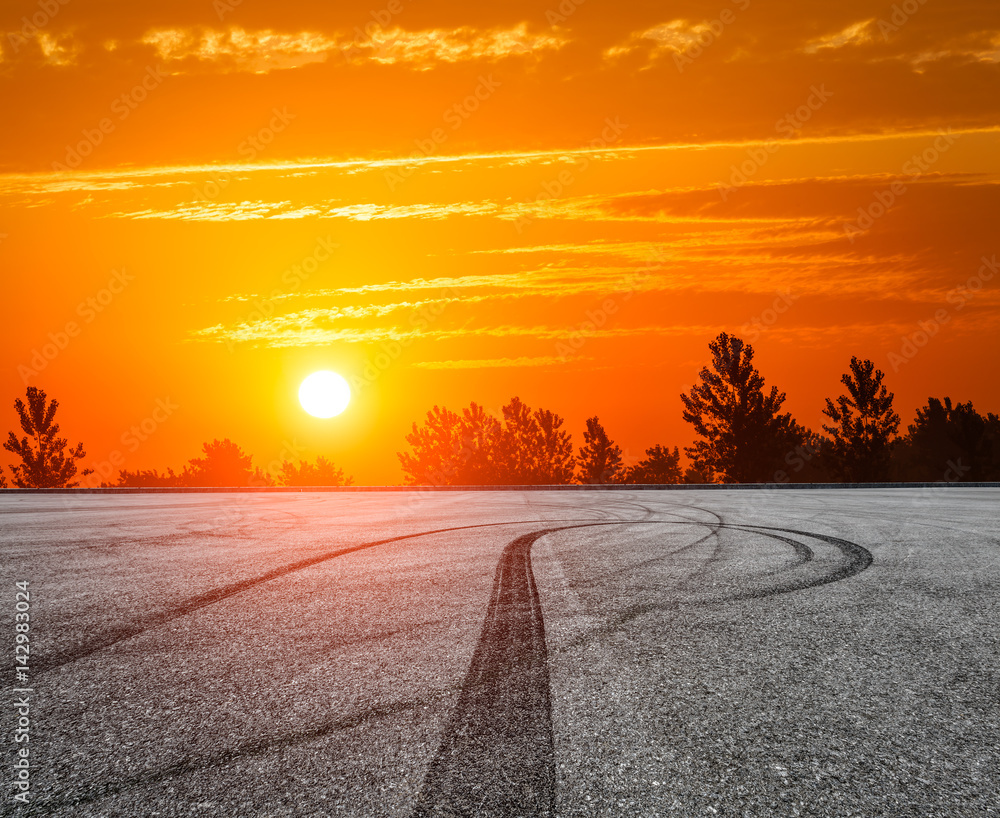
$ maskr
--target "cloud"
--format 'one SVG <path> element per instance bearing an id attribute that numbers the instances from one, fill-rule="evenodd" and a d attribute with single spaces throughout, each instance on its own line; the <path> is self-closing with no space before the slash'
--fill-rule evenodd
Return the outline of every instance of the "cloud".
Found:
<path id="1" fill-rule="evenodd" d="M 71 66 L 75 64 L 81 50 L 73 35 L 54 35 L 47 32 L 40 32 L 37 38 L 39 47 L 44 57 L 44 62 L 49 65 L 60 67 Z"/>
<path id="2" fill-rule="evenodd" d="M 155 49 L 159 58 L 168 64 L 173 73 L 184 73 L 199 67 L 211 66 L 224 71 L 263 73 L 323 62 L 335 55 L 350 61 L 366 60 L 385 65 L 401 64 L 421 70 L 430 69 L 440 64 L 474 60 L 493 61 L 507 57 L 529 55 L 562 48 L 569 40 L 551 33 L 533 33 L 522 23 L 512 28 L 497 28 L 483 31 L 470 27 L 409 31 L 399 28 L 376 30 L 371 37 L 350 39 L 347 34 L 327 34 L 316 31 L 285 33 L 269 30 L 247 31 L 237 26 L 222 30 L 202 28 L 165 28 L 151 30 L 143 36 L 141 42 Z"/>
<path id="3" fill-rule="evenodd" d="M 494 368 L 514 368 L 565 365 L 566 359 L 554 356 L 538 356 L 536 357 L 498 358 L 494 359 L 471 359 L 424 361 L 414 363 L 413 367 L 428 369 L 471 369 Z M 590 360 L 583 358 L 574 358 L 573 361 Z"/>
<path id="4" fill-rule="evenodd" d="M 919 71 L 923 71 L 927 64 L 948 60 L 977 63 L 992 64 L 1000 63 L 1000 32 L 981 32 L 971 36 L 950 42 L 936 49 L 926 49 L 910 56 L 908 61 Z"/>
<path id="5" fill-rule="evenodd" d="M 438 220 L 457 215 L 494 215 L 500 211 L 500 207 L 497 203 L 487 200 L 480 202 L 426 203 L 401 206 L 395 206 L 372 204 L 359 204 L 330 208 L 321 215 L 325 218 L 344 218 L 360 221 L 367 221 L 375 219 L 404 219 L 409 218 Z"/>
<path id="6" fill-rule="evenodd" d="M 874 38 L 874 17 L 851 24 L 839 31 L 809 40 L 802 49 L 805 53 L 812 54 L 828 49 L 838 49 L 850 46 L 856 46 L 871 43 Z"/>
<path id="7" fill-rule="evenodd" d="M 103 218 L 144 220 L 155 219 L 191 221 L 225 221 L 255 219 L 300 219 L 309 218 L 342 219 L 362 222 L 387 219 L 404 219 L 439 220 L 458 215 L 494 215 L 500 212 L 500 205 L 488 200 L 481 202 L 426 203 L 396 206 L 371 203 L 358 203 L 347 205 L 334 205 L 330 202 L 295 206 L 291 201 L 273 201 L 256 200 L 229 203 L 217 202 L 191 202 L 160 209 L 147 208 L 133 211 L 119 211 L 106 214 Z"/>
<path id="8" fill-rule="evenodd" d="M 912 40 L 897 40 L 895 36 L 900 27 L 881 19 L 869 18 L 849 25 L 840 30 L 806 41 L 799 51 L 812 55 L 827 51 L 833 52 L 865 46 L 872 47 L 861 56 L 852 55 L 849 59 L 869 64 L 894 60 L 909 64 L 917 73 L 922 73 L 929 64 L 950 61 L 959 64 L 970 62 L 992 64 L 1000 62 L 1000 32 L 993 30 L 949 34 L 945 31 L 923 32 L 923 36 Z"/>
<path id="9" fill-rule="evenodd" d="M 325 324 L 323 318 L 318 314 L 311 320 L 303 319 L 299 313 L 283 316 L 275 316 L 249 324 L 228 328 L 220 324 L 192 333 L 195 337 L 207 340 L 230 343 L 249 343 L 276 348 L 315 346 L 343 343 L 369 344 L 384 341 L 410 342 L 418 339 L 437 340 L 467 340 L 472 337 L 495 338 L 526 338 L 548 341 L 564 340 L 578 330 L 571 326 L 527 325 L 466 326 L 453 328 L 408 328 L 395 325 L 369 328 L 353 327 L 333 327 Z M 649 325 L 636 327 L 599 328 L 587 332 L 587 338 L 625 338 L 639 336 L 682 336 L 690 334 L 713 335 L 718 331 L 711 326 L 682 326 Z"/>
<path id="10" fill-rule="evenodd" d="M 355 159 L 318 158 L 307 160 L 264 161 L 130 167 L 62 172 L 0 174 L 0 195 L 12 193 L 63 192 L 100 189 L 94 185 L 116 185 L 120 189 L 174 185 L 201 182 L 195 177 L 226 178 L 234 174 L 242 175 L 275 173 L 275 178 L 305 178 L 338 171 L 346 174 L 377 173 L 393 168 L 444 165 L 457 172 L 477 168 L 483 170 L 579 163 L 582 158 L 595 158 L 603 162 L 632 161 L 660 156 L 668 162 L 673 154 L 691 157 L 707 150 L 761 146 L 773 143 L 773 125 L 767 139 L 724 140 L 610 148 L 592 148 L 458 153 L 434 155 L 408 155 L 389 158 Z M 875 142 L 938 136 L 939 131 L 931 128 L 901 130 L 889 129 L 864 133 L 805 135 L 794 138 L 794 146 L 822 145 L 853 147 Z M 338 212 L 339 217 L 361 216 L 392 218 L 404 213 L 403 209 L 365 203 L 363 209 Z M 991 124 L 951 129 L 955 133 L 963 136 L 1000 134 L 1000 126 Z M 541 207 L 550 197 L 540 190 L 523 205 Z M 428 209 L 428 214 L 442 214 L 441 204 L 417 204 L 408 207 Z M 469 204 L 450 204 L 449 207 L 496 208 L 481 201 Z M 123 211 L 118 217 L 130 217 L 130 211 Z M 155 218 L 154 211 L 149 211 L 147 218 Z M 712 188 L 712 198 L 717 198 L 716 188 Z"/>
<path id="11" fill-rule="evenodd" d="M 505 325 L 438 328 L 401 327 L 397 325 L 374 327 L 334 327 L 327 324 L 318 313 L 311 321 L 296 315 L 276 316 L 252 323 L 230 328 L 218 325 L 193 333 L 197 339 L 225 343 L 242 343 L 273 348 L 288 348 L 345 344 L 371 344 L 388 341 L 407 343 L 422 340 L 468 342 L 470 338 L 525 339 L 550 343 L 564 341 L 582 332 L 573 325 Z M 902 338 L 915 330 L 916 322 L 892 321 L 773 326 L 767 328 L 768 337 L 809 347 L 828 345 L 832 339 L 852 338 L 887 339 Z M 589 328 L 585 331 L 586 339 L 601 339 L 714 337 L 724 325 L 714 324 L 666 324 Z M 506 366 L 547 366 L 561 359 L 548 356 L 539 357 L 426 361 L 413 365 L 428 369 L 500 368 Z M 964 316 L 962 334 L 972 335 L 995 330 L 998 322 L 995 312 L 989 311 L 976 316 Z M 734 324 L 731 331 L 740 332 L 742 327 Z"/>
<path id="12" fill-rule="evenodd" d="M 604 51 L 605 58 L 616 58 L 638 50 L 650 50 L 650 58 L 656 57 L 666 52 L 682 53 L 691 47 L 698 44 L 700 39 L 712 38 L 711 27 L 707 21 L 693 23 L 685 19 L 677 19 L 651 27 L 641 32 L 632 33 L 625 42 L 609 48 Z"/>
<path id="13" fill-rule="evenodd" d="M 482 32 L 470 27 L 409 32 L 397 28 L 387 31 L 379 31 L 366 43 L 354 45 L 352 49 L 369 50 L 374 61 L 385 64 L 405 63 L 428 69 L 441 62 L 448 63 L 470 60 L 493 60 L 559 49 L 569 42 L 565 36 L 552 33 L 530 33 L 524 22 L 515 27 L 506 29 L 494 29 Z"/>
<path id="14" fill-rule="evenodd" d="M 164 29 L 152 30 L 142 37 L 141 42 L 154 47 L 159 58 L 169 64 L 189 60 L 222 64 L 231 70 L 266 73 L 272 70 L 295 68 L 311 63 L 323 62 L 336 46 L 335 40 L 317 32 L 304 32 L 296 34 L 283 34 L 268 30 L 249 32 L 234 26 L 225 31 L 178 29 Z"/>
<path id="15" fill-rule="evenodd" d="M 292 203 L 285 201 L 272 202 L 260 201 L 242 201 L 229 203 L 186 203 L 167 209 L 147 209 L 106 214 L 103 218 L 121 218 L 137 220 L 158 219 L 188 221 L 240 221 L 273 218 L 285 218 L 292 212 L 287 209 Z"/>

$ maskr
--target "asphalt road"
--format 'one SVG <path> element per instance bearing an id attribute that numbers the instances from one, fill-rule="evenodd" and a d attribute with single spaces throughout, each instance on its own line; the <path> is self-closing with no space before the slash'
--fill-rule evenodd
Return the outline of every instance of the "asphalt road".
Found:
<path id="1" fill-rule="evenodd" d="M 13 666 L 17 580 L 30 587 L 30 799 L 17 806 L 6 783 L 0 815 L 113 816 L 832 816 L 981 816 L 1000 815 L 1000 489 L 951 487 L 942 489 L 720 491 L 51 495 L 0 495 L 0 609 L 11 668 L 1 681 L 5 782 L 12 780 L 17 715 Z"/>

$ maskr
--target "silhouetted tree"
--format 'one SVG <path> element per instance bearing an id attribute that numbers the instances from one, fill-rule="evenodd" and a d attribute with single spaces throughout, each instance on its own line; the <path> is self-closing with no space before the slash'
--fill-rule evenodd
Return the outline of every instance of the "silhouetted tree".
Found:
<path id="1" fill-rule="evenodd" d="M 628 469 L 625 482 L 640 484 L 670 484 L 683 482 L 678 448 L 674 447 L 673 451 L 658 444 L 645 450 L 647 457 L 634 466 Z"/>
<path id="2" fill-rule="evenodd" d="M 285 486 L 347 486 L 353 484 L 353 478 L 345 475 L 343 469 L 338 467 L 324 456 L 320 455 L 313 464 L 301 459 L 297 467 L 293 461 L 286 460 L 282 461 L 279 479 L 280 483 Z"/>
<path id="3" fill-rule="evenodd" d="M 19 440 L 13 431 L 9 432 L 8 438 L 3 445 L 4 449 L 18 456 L 22 463 L 10 466 L 14 485 L 21 488 L 70 488 L 79 486 L 79 481 L 72 480 L 78 473 L 77 462 L 85 457 L 82 443 L 69 450 L 67 439 L 58 437 L 60 426 L 53 420 L 59 405 L 57 400 L 47 401 L 46 392 L 36 387 L 27 387 L 27 405 L 20 399 L 16 399 L 14 404 L 24 436 Z M 93 473 L 93 469 L 85 469 L 80 474 L 86 476 Z"/>
<path id="4" fill-rule="evenodd" d="M 537 432 L 537 424 L 532 417 L 530 408 L 521 401 L 519 397 L 514 397 L 502 410 L 504 422 L 500 450 L 501 475 L 505 484 L 532 484 L 534 480 L 537 453 L 534 446 Z"/>
<path id="5" fill-rule="evenodd" d="M 186 466 L 181 477 L 183 485 L 197 487 L 230 487 L 253 485 L 273 485 L 273 480 L 259 469 L 252 466 L 252 456 L 246 453 L 236 444 L 227 438 L 221 441 L 215 438 L 211 443 L 203 443 L 202 448 L 204 456 L 199 458 L 192 458 Z"/>
<path id="6" fill-rule="evenodd" d="M 702 473 L 695 468 L 689 466 L 685 471 L 683 481 L 686 484 L 706 484 L 708 481 Z"/>
<path id="7" fill-rule="evenodd" d="M 120 470 L 115 487 L 174 487 L 184 485 L 181 475 L 175 474 L 172 468 L 168 468 L 166 473 L 160 473 L 157 469 L 132 471 Z M 108 486 L 113 484 L 102 483 L 102 486 Z"/>
<path id="8" fill-rule="evenodd" d="M 472 402 L 469 407 L 463 409 L 458 428 L 458 450 L 456 454 L 455 483 L 465 485 L 483 485 L 496 483 L 499 478 L 498 451 L 502 430 L 500 422 L 477 403 Z"/>
<path id="9" fill-rule="evenodd" d="M 622 483 L 625 475 L 621 449 L 608 436 L 597 416 L 586 419 L 586 430 L 584 434 L 585 445 L 581 447 L 578 458 L 578 482 L 588 484 Z"/>
<path id="10" fill-rule="evenodd" d="M 423 426 L 412 423 L 412 430 L 405 439 L 413 451 L 397 453 L 408 483 L 412 485 L 459 485 L 458 477 L 462 450 L 460 417 L 452 411 L 435 405 L 427 414 Z"/>
<path id="11" fill-rule="evenodd" d="M 888 480 L 892 442 L 901 419 L 892 409 L 893 395 L 883 384 L 884 372 L 876 369 L 872 361 L 852 357 L 850 365 L 851 372 L 843 375 L 841 381 L 847 388 L 849 394 L 839 396 L 835 402 L 828 398 L 823 413 L 833 421 L 832 425 L 824 424 L 823 428 L 831 435 L 830 460 L 833 472 L 840 478 L 849 482 L 875 482 Z"/>
<path id="12" fill-rule="evenodd" d="M 501 482 L 508 484 L 541 485 L 562 484 L 571 483 L 575 462 L 570 434 L 561 428 L 564 422 L 560 416 L 549 410 L 539 409 L 534 411 L 515 396 L 502 410 L 504 421 L 500 438 L 499 471 Z"/>
<path id="13" fill-rule="evenodd" d="M 8 488 L 8 486 L 5 475 L 4 475 L 2 467 L 0 467 L 0 488 Z"/>
<path id="14" fill-rule="evenodd" d="M 398 453 L 407 483 L 413 485 L 429 484 L 436 485 L 545 484 L 570 482 L 574 463 L 570 435 L 561 429 L 564 420 L 549 410 L 532 410 L 516 397 L 502 409 L 503 423 L 474 402 L 460 415 L 436 406 L 429 412 L 423 426 L 413 424 L 411 433 L 405 436 L 413 451 Z"/>
<path id="15" fill-rule="evenodd" d="M 687 395 L 680 395 L 684 405 L 683 419 L 692 424 L 700 439 L 685 450 L 706 482 L 713 482 L 717 474 L 726 482 L 771 482 L 780 470 L 785 454 L 801 442 L 797 426 L 789 414 L 778 414 L 786 396 L 773 386 L 768 394 L 764 394 L 764 380 L 753 366 L 753 348 L 741 339 L 723 332 L 708 345 L 713 357 L 711 367 L 704 367 L 700 374 L 701 383 L 693 386 Z"/>
<path id="16" fill-rule="evenodd" d="M 561 428 L 564 422 L 560 416 L 549 410 L 537 409 L 533 416 L 537 426 L 535 438 L 535 447 L 538 454 L 536 468 L 534 476 L 535 484 L 550 485 L 569 484 L 572 480 L 575 464 L 571 435 Z"/>
<path id="17" fill-rule="evenodd" d="M 783 461 L 774 478 L 776 482 L 816 483 L 835 481 L 830 466 L 831 440 L 795 423 L 792 436 L 799 442 L 785 452 Z"/>
<path id="18" fill-rule="evenodd" d="M 996 480 L 1000 475 L 1000 419 L 992 412 L 985 417 L 975 410 L 971 402 L 953 404 L 950 398 L 939 399 L 930 397 L 926 406 L 922 407 L 904 437 L 893 448 L 894 473 L 899 480 L 934 481 L 946 480 L 950 482 Z"/>

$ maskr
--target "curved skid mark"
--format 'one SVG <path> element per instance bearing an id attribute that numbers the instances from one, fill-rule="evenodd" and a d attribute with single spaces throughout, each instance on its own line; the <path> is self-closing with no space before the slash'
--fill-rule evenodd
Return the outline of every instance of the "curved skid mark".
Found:
<path id="1" fill-rule="evenodd" d="M 755 533 L 759 533 L 784 543 L 790 546 L 796 554 L 797 559 L 792 565 L 777 569 L 764 575 L 766 575 L 780 571 L 784 571 L 791 567 L 810 561 L 814 558 L 814 552 L 809 547 L 798 541 L 775 534 L 770 534 L 762 531 L 758 531 L 752 527 L 736 525 L 734 524 L 727 527 Z"/>
<path id="2" fill-rule="evenodd" d="M 622 574 L 666 560 L 697 546 L 714 537 L 718 537 L 717 532 L 711 530 L 711 532 L 668 552 L 618 569 L 606 571 L 600 576 L 604 577 L 613 576 Z M 582 583 L 584 585 L 591 585 L 596 583 L 592 580 L 588 580 Z"/>
<path id="3" fill-rule="evenodd" d="M 810 537 L 836 546 L 846 558 L 831 571 L 809 578 L 784 583 L 772 588 L 745 592 L 698 602 L 687 602 L 682 604 L 704 604 L 711 602 L 736 601 L 746 599 L 760 599 L 779 594 L 787 593 L 827 584 L 851 577 L 868 568 L 873 560 L 872 554 L 862 546 L 836 537 L 797 530 L 765 526 L 730 524 L 719 524 L 719 528 L 756 532 L 791 545 L 799 556 L 799 564 L 812 560 L 813 552 L 808 546 L 769 532 L 778 531 L 784 533 Z"/>
<path id="4" fill-rule="evenodd" d="M 105 631 L 97 635 L 90 643 L 54 656 L 37 661 L 34 668 L 35 672 L 47 672 L 87 657 L 130 638 L 238 594 L 264 583 L 341 556 L 378 546 L 434 534 L 496 526 L 511 525 L 538 524 L 538 520 L 481 524 L 444 528 L 398 536 L 356 545 L 306 558 L 293 563 L 278 567 L 255 577 L 215 589 L 191 598 L 168 610 L 141 619 L 131 624 Z"/>
<path id="5" fill-rule="evenodd" d="M 595 521 L 542 529 L 516 538 L 505 548 L 499 562 L 484 625 L 449 728 L 426 778 L 413 816 L 554 816 L 555 774 L 547 652 L 541 608 L 530 561 L 530 545 L 546 534 L 582 527 L 631 524 L 698 525 L 712 529 L 700 542 L 724 528 L 757 532 L 791 545 L 804 563 L 812 553 L 807 546 L 768 531 L 811 537 L 836 546 L 848 559 L 836 571 L 797 586 L 778 589 L 767 594 L 788 592 L 846 578 L 866 569 L 872 562 L 872 554 L 857 544 L 831 536 L 774 527 L 725 524 L 713 513 L 718 522 L 635 520 Z M 311 557 L 273 570 L 252 579 L 219 588 L 193 598 L 182 605 L 130 626 L 106 633 L 81 650 L 41 663 L 38 669 L 49 670 L 87 656 L 127 638 L 281 576 L 355 551 L 433 534 L 489 527 L 544 522 L 535 520 L 502 522 L 431 530 L 366 543 Z M 173 777 L 301 741 L 360 723 L 358 717 L 327 722 L 317 729 L 240 746 L 203 759 L 191 759 L 116 784 L 100 783 L 79 796 L 38 804 L 35 809 L 93 801 L 135 786 L 148 786 Z M 371 714 L 376 717 L 413 706 L 402 702 Z M 657 606 L 677 608 L 679 603 Z"/>
<path id="6" fill-rule="evenodd" d="M 658 524 L 663 525 L 698 525 L 712 528 L 713 535 L 721 528 L 759 533 L 792 546 L 799 558 L 792 567 L 814 560 L 813 550 L 804 544 L 770 532 L 774 531 L 811 537 L 836 546 L 846 558 L 831 571 L 814 577 L 788 581 L 766 589 L 761 589 L 707 599 L 683 601 L 675 600 L 664 603 L 645 603 L 627 608 L 606 625 L 598 629 L 598 633 L 610 633 L 633 620 L 653 611 L 668 610 L 751 599 L 762 599 L 772 596 L 824 585 L 854 576 L 870 566 L 874 557 L 867 549 L 855 543 L 831 536 L 796 530 L 762 526 L 719 523 L 703 523 L 683 521 L 655 521 L 640 520 L 629 523 L 611 522 L 586 524 L 595 525 Z M 569 645 L 578 646 L 589 638 L 583 635 Z M 682 585 L 701 572 L 697 571 L 682 580 Z M 671 556 L 695 544 L 692 543 L 665 556 Z M 573 528 L 583 526 L 567 526 Z"/>
<path id="7" fill-rule="evenodd" d="M 747 526 L 755 529 L 770 530 L 810 537 L 835 546 L 844 554 L 846 560 L 838 570 L 826 576 L 822 583 L 818 581 L 802 587 L 811 587 L 815 585 L 837 581 L 851 577 L 867 569 L 873 562 L 873 554 L 861 545 L 836 537 L 798 530 L 761 526 Z"/>
<path id="8" fill-rule="evenodd" d="M 587 527 L 643 524 L 666 525 L 702 525 L 712 529 L 699 543 L 722 528 L 751 531 L 755 529 L 731 524 L 646 520 L 588 522 L 543 529 L 516 538 L 504 550 L 497 567 L 493 589 L 481 633 L 454 712 L 426 776 L 411 818 L 475 816 L 486 818 L 553 816 L 555 808 L 555 765 L 547 653 L 543 621 L 530 558 L 531 545 L 546 534 Z M 811 561 L 814 553 L 806 545 L 767 531 L 756 532 L 792 546 L 799 563 Z M 617 625 L 662 605 L 646 605 L 626 613 Z M 788 586 L 743 596 L 761 596 L 798 589 Z M 798 588 L 833 580 L 825 576 L 798 584 Z"/>

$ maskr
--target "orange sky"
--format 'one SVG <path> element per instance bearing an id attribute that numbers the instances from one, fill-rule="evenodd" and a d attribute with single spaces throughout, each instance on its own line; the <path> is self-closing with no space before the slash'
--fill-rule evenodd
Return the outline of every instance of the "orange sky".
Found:
<path id="1" fill-rule="evenodd" d="M 836 395 L 851 355 L 872 358 L 886 373 L 905 424 L 930 395 L 973 401 L 981 411 L 1000 409 L 997 255 L 1000 251 L 1000 6 L 994 2 L 821 3 L 766 2 L 449 4 L 410 0 L 374 3 L 169 2 L 16 1 L 0 15 L 0 91 L 9 120 L 0 137 L 0 257 L 6 329 L 0 378 L 0 429 L 14 428 L 13 400 L 32 384 L 60 399 L 64 433 L 85 442 L 90 466 L 180 467 L 207 438 L 229 436 L 266 464 L 284 456 L 330 455 L 361 483 L 399 483 L 397 457 L 410 424 L 436 402 L 457 409 L 474 399 L 495 411 L 513 395 L 563 414 L 579 445 L 585 417 L 597 413 L 632 462 L 650 445 L 690 443 L 678 395 L 693 385 L 711 339 L 723 329 L 752 341 L 763 377 L 789 394 L 786 406 L 805 425 L 819 428 L 824 397 Z M 338 370 L 357 386 L 349 411 L 331 420 L 310 419 L 297 405 L 297 384 L 320 367 Z"/>

